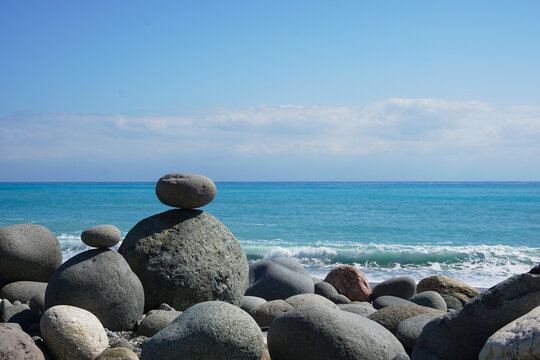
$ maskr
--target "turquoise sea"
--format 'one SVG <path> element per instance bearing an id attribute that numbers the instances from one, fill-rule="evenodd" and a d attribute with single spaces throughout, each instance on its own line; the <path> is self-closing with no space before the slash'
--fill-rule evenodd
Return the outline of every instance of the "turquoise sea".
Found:
<path id="1" fill-rule="evenodd" d="M 322 277 L 337 264 L 355 264 L 365 273 L 370 281 L 377 282 L 399 275 L 410 275 L 417 279 L 434 274 L 447 274 L 479 287 L 488 287 L 514 274 L 527 271 L 540 260 L 540 182 L 516 183 L 338 182 L 318 183 L 273 183 L 217 183 L 218 193 L 215 200 L 203 209 L 221 220 L 240 241 L 249 260 L 280 256 L 294 257 L 303 263 L 311 274 Z M 0 226 L 29 222 L 46 226 L 55 233 L 63 247 L 65 259 L 86 248 L 80 240 L 81 231 L 89 227 L 102 224 L 112 224 L 118 227 L 124 236 L 141 219 L 169 209 L 157 200 L 154 183 L 1 183 L 0 188 Z"/>

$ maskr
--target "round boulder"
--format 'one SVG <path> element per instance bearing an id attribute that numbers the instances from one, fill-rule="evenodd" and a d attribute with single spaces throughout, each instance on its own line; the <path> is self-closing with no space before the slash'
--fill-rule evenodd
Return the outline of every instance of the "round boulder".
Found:
<path id="1" fill-rule="evenodd" d="M 141 321 L 137 328 L 137 332 L 142 335 L 149 337 L 151 337 L 157 333 L 170 324 L 173 320 L 177 318 L 181 313 L 180 311 L 156 310 L 152 310 L 146 314 L 145 318 Z"/>
<path id="2" fill-rule="evenodd" d="M 248 312 L 260 327 L 268 327 L 276 317 L 283 315 L 285 313 L 294 309 L 292 305 L 283 300 L 271 300 L 253 308 Z"/>
<path id="3" fill-rule="evenodd" d="M 89 311 L 99 318 L 104 326 L 111 330 L 131 330 L 142 317 L 144 304 L 144 292 L 140 281 L 120 254 L 113 249 L 93 249 L 81 253 L 69 259 L 54 273 L 48 284 L 45 295 L 45 309 L 58 305 L 72 305 Z"/>
<path id="4" fill-rule="evenodd" d="M 106 350 L 97 357 L 96 360 L 139 360 L 138 356 L 134 352 L 128 348 L 120 347 L 110 348 Z"/>
<path id="5" fill-rule="evenodd" d="M 43 339 L 47 347 L 56 360 L 62 360 L 75 359 L 88 360 L 93 360 L 105 350 L 108 346 L 108 339 L 105 331 L 98 318 L 86 310 L 71 306 L 63 305 L 59 305 L 51 308 L 44 312 L 40 322 L 40 327 Z"/>
<path id="6" fill-rule="evenodd" d="M 34 340 L 27 334 L 18 327 L 12 324 L 2 323 L 0 326 L 0 359 L 13 360 L 19 359 L 32 360 L 45 360 L 45 357 L 43 353 L 35 344 Z"/>
<path id="7" fill-rule="evenodd" d="M 336 309 L 339 309 L 337 305 L 333 302 L 326 298 L 320 295 L 314 294 L 300 294 L 287 298 L 285 301 L 289 304 L 295 308 L 298 308 L 302 306 L 312 305 L 316 305 L 325 306 Z"/>
<path id="8" fill-rule="evenodd" d="M 389 330 L 390 332 L 395 333 L 398 324 L 407 319 L 414 316 L 426 313 L 435 313 L 438 315 L 443 315 L 447 313 L 438 310 L 414 304 L 402 304 L 400 305 L 396 305 L 385 307 L 370 315 L 368 318 L 380 324 Z"/>
<path id="9" fill-rule="evenodd" d="M 244 296 L 242 302 L 241 309 L 249 313 L 250 310 L 254 308 L 267 302 L 265 299 L 259 297 L 251 296 Z"/>
<path id="10" fill-rule="evenodd" d="M 240 306 L 248 284 L 248 265 L 246 257 L 239 242 L 229 230 L 217 219 L 208 213 L 198 210 L 185 210 L 175 209 L 152 216 L 141 221 L 129 231 L 118 251 L 122 254 L 142 283 L 144 290 L 146 311 L 157 308 L 162 303 L 166 303 L 181 311 L 197 303 L 212 300 L 219 300 Z"/>
<path id="11" fill-rule="evenodd" d="M 218 301 L 211 301 L 197 304 L 186 310 L 167 327 L 145 342 L 141 355 L 141 360 L 173 360 L 177 359 L 190 360 L 208 359 L 221 360 L 260 360 L 263 353 L 264 343 L 262 333 L 255 321 L 244 311 L 233 305 Z"/>
<path id="12" fill-rule="evenodd" d="M 47 285 L 47 282 L 23 281 L 17 281 L 6 285 L 0 289 L 0 299 L 4 298 L 9 300 L 12 302 L 17 300 L 23 303 L 27 303 L 35 296 L 44 296 Z"/>
<path id="13" fill-rule="evenodd" d="M 432 308 L 446 312 L 447 310 L 447 306 L 445 301 L 440 294 L 434 291 L 425 291 L 416 295 L 409 299 L 411 303 L 415 303 L 415 304 Z"/>
<path id="14" fill-rule="evenodd" d="M 62 263 L 62 252 L 61 247 L 55 235 L 49 230 L 43 226 L 31 224 L 18 224 L 0 228 L 0 285 L 22 280 L 47 282 L 53 273 Z"/>
<path id="15" fill-rule="evenodd" d="M 342 294 L 352 301 L 369 301 L 371 294 L 371 287 L 365 275 L 360 270 L 353 266 L 349 265 L 341 265 L 332 270 L 323 281 L 330 283 L 340 294 Z"/>
<path id="16" fill-rule="evenodd" d="M 399 323 L 396 329 L 395 334 L 397 338 L 403 345 L 408 353 L 411 354 L 416 343 L 416 341 L 425 325 L 432 320 L 439 317 L 444 315 L 433 312 L 431 313 L 426 313 L 417 315 L 406 319 Z"/>
<path id="17" fill-rule="evenodd" d="M 378 284 L 373 288 L 372 297 L 375 299 L 381 296 L 393 296 L 402 298 L 406 300 L 410 298 L 415 294 L 416 288 L 416 284 L 415 279 L 410 276 L 401 276 L 386 280 Z"/>
<path id="18" fill-rule="evenodd" d="M 87 229 L 82 232 L 81 236 L 81 240 L 87 245 L 91 247 L 104 248 L 111 247 L 117 244 L 121 239 L 121 233 L 119 229 L 113 225 L 99 225 Z"/>
<path id="19" fill-rule="evenodd" d="M 275 319 L 268 332 L 268 344 L 271 360 L 301 359 L 320 360 L 354 360 L 358 359 L 383 360 L 391 359 L 399 353 L 404 352 L 404 348 L 390 332 L 378 324 L 362 316 L 334 309 L 325 306 L 311 305 L 293 310 Z"/>
<path id="20" fill-rule="evenodd" d="M 359 303 L 343 304 L 338 304 L 339 309 L 345 311 L 351 312 L 362 316 L 367 317 L 373 313 L 377 311 L 370 303 L 366 302 L 357 302 Z"/>
<path id="21" fill-rule="evenodd" d="M 437 292 L 440 294 L 448 294 L 458 299 L 463 304 L 467 303 L 467 302 L 481 293 L 478 290 L 471 286 L 461 281 L 445 275 L 435 275 L 422 279 L 417 286 L 417 292 L 419 293 L 430 290 Z"/>
<path id="22" fill-rule="evenodd" d="M 386 307 L 395 305 L 404 304 L 414 304 L 414 303 L 408 300 L 399 297 L 387 295 L 383 295 L 376 298 L 373 302 L 373 307 L 378 310 Z"/>
<path id="23" fill-rule="evenodd" d="M 462 308 L 463 308 L 463 306 L 461 302 L 456 298 L 450 295 L 446 294 L 441 294 L 441 296 L 445 302 L 447 307 L 447 310 L 458 310 Z"/>
<path id="24" fill-rule="evenodd" d="M 160 178 L 156 185 L 156 194 L 159 200 L 164 204 L 169 206 L 187 209 L 198 208 L 208 204 L 214 199 L 217 191 L 215 184 L 212 180 L 202 175 L 179 173 L 171 173 Z"/>

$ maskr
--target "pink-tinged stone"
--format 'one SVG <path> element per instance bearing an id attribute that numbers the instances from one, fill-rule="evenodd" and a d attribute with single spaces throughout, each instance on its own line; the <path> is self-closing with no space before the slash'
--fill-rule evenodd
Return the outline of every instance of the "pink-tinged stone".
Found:
<path id="1" fill-rule="evenodd" d="M 349 265 L 341 265 L 332 270 L 323 281 L 330 283 L 339 293 L 344 295 L 352 301 L 369 301 L 372 291 L 369 283 L 365 275 L 360 270 L 353 266 Z"/>

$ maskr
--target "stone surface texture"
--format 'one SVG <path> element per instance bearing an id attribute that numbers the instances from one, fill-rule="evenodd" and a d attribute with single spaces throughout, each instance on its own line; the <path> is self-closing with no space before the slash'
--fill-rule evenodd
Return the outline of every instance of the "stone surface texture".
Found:
<path id="1" fill-rule="evenodd" d="M 478 290 L 471 286 L 461 281 L 445 275 L 435 275 L 422 279 L 417 286 L 417 292 L 420 293 L 424 291 L 435 291 L 442 295 L 443 294 L 448 294 L 458 299 L 463 304 L 464 304 L 481 293 Z"/>
<path id="2" fill-rule="evenodd" d="M 406 319 L 399 323 L 396 329 L 395 334 L 398 340 L 402 343 L 406 350 L 408 354 L 411 354 L 414 347 L 417 339 L 421 333 L 423 328 L 427 323 L 436 318 L 444 316 L 442 314 L 438 314 L 434 312 L 430 312 L 414 316 Z"/>
<path id="3" fill-rule="evenodd" d="M 316 305 L 325 306 L 335 309 L 339 309 L 337 305 L 330 300 L 320 295 L 314 294 L 300 294 L 287 298 L 285 301 L 289 304 L 295 308 L 298 308 L 302 306 L 312 305 Z"/>
<path id="4" fill-rule="evenodd" d="M 384 295 L 376 298 L 373 302 L 373 307 L 378 310 L 386 307 L 395 305 L 404 304 L 414 304 L 414 303 L 408 300 L 399 297 L 388 295 Z"/>
<path id="5" fill-rule="evenodd" d="M 158 181 L 156 185 L 156 194 L 159 200 L 164 204 L 169 206 L 187 209 L 198 208 L 208 204 L 214 199 L 217 191 L 215 184 L 211 179 L 201 175 L 181 173 L 173 173 L 162 176 Z"/>
<path id="6" fill-rule="evenodd" d="M 142 335 L 149 337 L 154 335 L 170 324 L 173 320 L 177 318 L 181 313 L 180 311 L 152 310 L 146 314 L 145 318 L 141 321 L 137 328 L 137 332 Z"/>
<path id="7" fill-rule="evenodd" d="M 244 296 L 243 299 L 241 306 L 240 305 L 241 309 L 249 313 L 250 310 L 254 308 L 267 302 L 265 299 L 259 297 L 251 296 Z"/>
<path id="8" fill-rule="evenodd" d="M 359 303 L 343 304 L 339 304 L 338 306 L 340 310 L 351 312 L 362 316 L 367 317 L 377 311 L 372 305 L 366 302 L 367 303 Z"/>
<path id="9" fill-rule="evenodd" d="M 0 299 L 7 299 L 12 302 L 17 300 L 23 303 L 29 302 L 33 296 L 44 296 L 45 291 L 47 284 L 46 282 L 26 281 L 16 281 L 18 282 L 13 282 L 6 285 L 0 289 Z"/>
<path id="10" fill-rule="evenodd" d="M 401 276 L 386 280 L 376 285 L 373 289 L 372 295 L 373 299 L 375 299 L 381 296 L 393 296 L 405 299 L 408 299 L 415 295 L 416 289 L 416 283 L 414 279 L 410 276 Z"/>
<path id="11" fill-rule="evenodd" d="M 360 270 L 353 266 L 349 265 L 340 265 L 329 272 L 324 281 L 329 283 L 341 294 L 342 294 L 352 301 L 368 301 L 371 297 L 371 287 L 365 275 Z"/>
<path id="12" fill-rule="evenodd" d="M 276 317 L 283 315 L 285 313 L 294 309 L 295 308 L 284 300 L 272 300 L 262 304 L 251 309 L 249 313 L 252 317 L 257 323 L 261 327 L 268 327 Z"/>
<path id="13" fill-rule="evenodd" d="M 112 225 L 99 225 L 87 229 L 82 232 L 81 236 L 81 240 L 87 245 L 93 247 L 101 248 L 106 247 L 111 247 L 119 243 L 121 239 L 121 232 L 116 226 Z"/>
<path id="14" fill-rule="evenodd" d="M 447 310 L 447 306 L 445 301 L 442 296 L 438 293 L 434 291 L 425 291 L 416 295 L 408 300 L 419 305 L 429 307 L 446 312 Z"/>
<path id="15" fill-rule="evenodd" d="M 111 348 L 106 350 L 97 357 L 96 360 L 139 360 L 138 356 L 131 350 L 127 348 L 121 347 L 117 347 L 115 348 Z"/>
<path id="16" fill-rule="evenodd" d="M 18 327 L 12 324 L 0 323 L 0 359 L 5 360 L 45 360 L 45 357 L 43 353 L 35 344 L 32 338 Z"/>
<path id="17" fill-rule="evenodd" d="M 444 315 L 445 312 L 414 304 L 413 305 L 407 304 L 397 305 L 389 306 L 379 310 L 368 317 L 370 319 L 377 322 L 386 328 L 392 333 L 394 334 L 399 323 L 411 317 L 426 313 L 435 313 L 439 315 Z"/>

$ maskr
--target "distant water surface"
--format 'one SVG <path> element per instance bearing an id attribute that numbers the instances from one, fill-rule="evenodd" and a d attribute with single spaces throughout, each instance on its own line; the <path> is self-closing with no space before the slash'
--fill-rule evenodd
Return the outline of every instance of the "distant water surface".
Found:
<path id="1" fill-rule="evenodd" d="M 270 183 L 217 183 L 218 193 L 215 200 L 203 209 L 221 220 L 240 241 L 249 260 L 281 256 L 293 257 L 303 263 L 311 274 L 322 277 L 337 264 L 354 264 L 367 274 L 370 281 L 377 282 L 399 275 L 410 275 L 417 279 L 434 274 L 446 274 L 480 287 L 489 287 L 514 274 L 527 271 L 540 260 L 540 183 L 390 183 L 382 182 Z M 89 227 L 102 224 L 112 224 L 118 227 L 124 236 L 139 220 L 170 208 L 156 200 L 154 183 L 2 183 L 0 187 L 0 226 L 29 222 L 46 226 L 55 233 L 63 247 L 65 259 L 86 248 L 80 240 L 80 232 Z"/>

